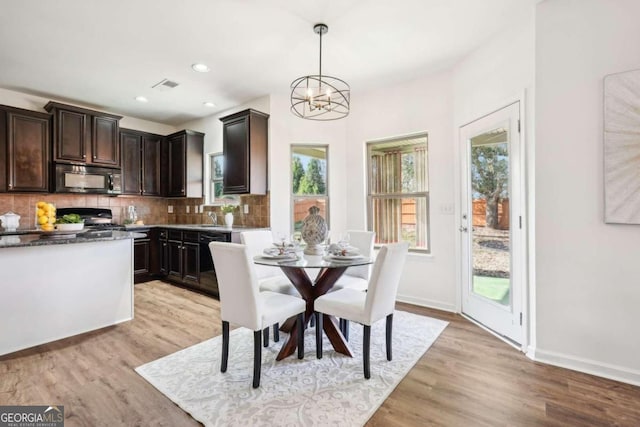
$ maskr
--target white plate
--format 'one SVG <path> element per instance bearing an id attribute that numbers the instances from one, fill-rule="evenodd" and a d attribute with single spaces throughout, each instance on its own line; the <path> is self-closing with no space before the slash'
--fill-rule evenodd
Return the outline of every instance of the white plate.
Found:
<path id="1" fill-rule="evenodd" d="M 359 254 L 355 254 L 357 255 L 328 255 L 328 259 L 329 258 L 333 260 L 353 260 L 363 258 L 363 255 Z"/>
<path id="2" fill-rule="evenodd" d="M 293 254 L 287 254 L 287 253 L 280 255 L 281 254 L 276 254 L 272 255 L 272 254 L 263 253 L 260 257 L 267 259 L 289 259 L 293 260 L 296 259 L 295 255 Z"/>

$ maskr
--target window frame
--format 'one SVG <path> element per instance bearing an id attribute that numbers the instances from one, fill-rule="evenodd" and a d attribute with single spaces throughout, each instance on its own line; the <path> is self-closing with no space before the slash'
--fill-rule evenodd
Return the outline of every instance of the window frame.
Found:
<path id="1" fill-rule="evenodd" d="M 429 158 L 429 139 L 428 132 L 420 132 L 418 133 L 376 140 L 366 142 L 366 173 L 367 191 L 366 195 L 367 199 L 367 209 L 366 227 L 368 231 L 373 231 L 373 202 L 376 198 L 377 200 L 396 199 L 413 199 L 424 198 L 425 203 L 426 229 L 426 248 L 410 248 L 409 252 L 421 254 L 431 254 L 430 202 L 430 186 L 429 173 L 430 169 Z M 382 144 L 397 142 L 415 138 L 425 138 L 426 142 L 426 171 L 427 191 L 380 193 L 372 194 L 373 183 L 372 162 L 372 147 Z M 378 249 L 385 244 L 374 244 L 374 248 Z"/>
<path id="2" fill-rule="evenodd" d="M 215 183 L 218 182 L 223 183 L 223 176 L 215 177 L 213 165 L 215 159 L 220 158 L 222 161 L 224 171 L 224 156 L 222 152 L 217 152 L 215 153 L 208 153 L 208 164 L 209 174 L 208 193 L 206 199 L 206 206 L 220 206 L 226 204 L 231 204 L 240 205 L 240 197 L 237 195 L 223 195 L 220 198 L 216 198 L 215 193 Z"/>
<path id="3" fill-rule="evenodd" d="M 330 230 L 330 179 L 329 144 L 315 144 L 293 143 L 290 146 L 289 164 L 290 168 L 289 179 L 290 177 L 289 186 L 291 198 L 290 207 L 290 220 L 291 224 L 290 229 L 291 234 L 295 234 L 295 200 L 316 199 L 322 198 L 326 200 L 326 214 L 324 218 L 327 225 L 327 229 Z M 297 195 L 293 193 L 293 167 L 292 169 L 294 150 L 295 147 L 314 148 L 323 148 L 326 154 L 325 158 L 326 162 L 325 185 L 325 195 Z"/>

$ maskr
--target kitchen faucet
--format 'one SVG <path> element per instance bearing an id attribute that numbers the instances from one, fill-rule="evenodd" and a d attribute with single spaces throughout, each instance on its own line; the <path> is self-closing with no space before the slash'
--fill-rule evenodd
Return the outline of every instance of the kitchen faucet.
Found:
<path id="1" fill-rule="evenodd" d="M 211 219 L 213 225 L 217 225 L 217 216 L 215 212 L 213 211 L 208 211 L 207 214 Z"/>

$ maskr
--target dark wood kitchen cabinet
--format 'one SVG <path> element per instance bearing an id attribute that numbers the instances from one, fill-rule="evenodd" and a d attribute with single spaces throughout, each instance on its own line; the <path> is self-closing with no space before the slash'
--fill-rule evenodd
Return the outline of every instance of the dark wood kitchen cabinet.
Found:
<path id="1" fill-rule="evenodd" d="M 249 194 L 266 195 L 267 188 L 268 124 L 269 115 L 252 109 L 248 109 L 219 119 L 223 122 L 223 152 L 225 163 L 223 175 L 223 194 Z"/>
<path id="2" fill-rule="evenodd" d="M 182 230 L 174 229 L 156 229 L 151 231 L 151 274 L 169 282 L 217 297 L 219 296 L 216 275 L 208 244 L 212 241 L 231 242 L 231 232 Z"/>
<path id="3" fill-rule="evenodd" d="M 122 176 L 122 194 L 133 194 L 151 196 L 161 196 L 161 158 L 163 137 L 155 134 L 121 128 L 120 133 Z"/>
<path id="4" fill-rule="evenodd" d="M 184 130 L 165 137 L 165 142 L 164 157 L 163 164 L 166 168 L 164 191 L 163 194 L 167 197 L 203 197 L 203 152 L 204 134 L 199 132 L 188 130 Z"/>
<path id="5" fill-rule="evenodd" d="M 151 272 L 151 242 L 148 229 L 140 229 L 135 231 L 146 234 L 148 235 L 143 238 L 134 238 L 134 252 L 133 256 L 134 260 L 134 283 L 140 283 L 148 280 Z"/>
<path id="6" fill-rule="evenodd" d="M 177 282 L 186 286 L 200 288 L 200 268 L 199 264 L 200 250 L 198 240 L 198 232 L 194 231 L 188 231 L 168 230 L 167 249 L 168 252 L 167 257 L 168 262 L 167 275 L 170 280 Z"/>
<path id="7" fill-rule="evenodd" d="M 111 114 L 50 101 L 44 108 L 53 115 L 53 161 L 64 163 L 80 163 L 105 167 L 120 168 L 120 158 L 119 120 L 123 117 Z"/>
<path id="8" fill-rule="evenodd" d="M 8 106 L 0 106 L 0 163 L 5 172 L 0 172 L 0 191 L 19 192 L 47 192 L 49 188 L 49 156 L 51 115 L 44 113 L 36 112 Z"/>

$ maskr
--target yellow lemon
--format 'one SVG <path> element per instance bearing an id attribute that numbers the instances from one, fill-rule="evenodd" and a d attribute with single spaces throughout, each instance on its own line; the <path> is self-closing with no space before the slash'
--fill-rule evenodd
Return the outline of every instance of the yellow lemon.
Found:
<path id="1" fill-rule="evenodd" d="M 52 231 L 54 230 L 54 226 L 52 224 L 46 223 L 42 225 L 41 224 L 41 229 L 45 231 Z"/>
<path id="2" fill-rule="evenodd" d="M 48 217 L 43 215 L 38 217 L 38 223 L 41 225 L 48 223 Z"/>
<path id="3" fill-rule="evenodd" d="M 45 213 L 44 209 L 40 208 L 38 208 L 37 211 L 37 216 L 39 217 L 45 215 Z"/>
<path id="4" fill-rule="evenodd" d="M 49 223 L 51 224 L 55 224 L 57 219 L 55 218 L 57 217 L 53 216 L 49 218 Z"/>
<path id="5" fill-rule="evenodd" d="M 39 208 L 43 208 L 47 203 L 43 201 L 39 201 L 38 203 L 37 201 L 36 207 Z"/>

